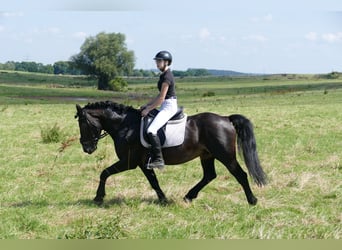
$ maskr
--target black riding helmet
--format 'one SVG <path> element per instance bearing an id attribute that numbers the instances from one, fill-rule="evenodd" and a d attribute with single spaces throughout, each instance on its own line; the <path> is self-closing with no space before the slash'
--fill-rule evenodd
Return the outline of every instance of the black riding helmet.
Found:
<path id="1" fill-rule="evenodd" d="M 161 51 L 159 52 L 158 52 L 154 58 L 154 60 L 165 60 L 169 62 L 169 65 L 171 65 L 172 61 L 172 57 L 171 53 L 170 53 L 167 51 Z"/>

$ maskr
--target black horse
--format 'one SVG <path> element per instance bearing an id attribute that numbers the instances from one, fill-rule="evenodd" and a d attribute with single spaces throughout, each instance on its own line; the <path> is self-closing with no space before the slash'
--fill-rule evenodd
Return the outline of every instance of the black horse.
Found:
<path id="1" fill-rule="evenodd" d="M 249 204 L 254 205 L 258 202 L 250 188 L 247 176 L 236 159 L 236 139 L 241 150 L 250 175 L 258 186 L 266 185 L 266 176 L 259 163 L 252 123 L 248 119 L 241 115 L 222 116 L 212 113 L 202 113 L 187 117 L 184 143 L 180 146 L 163 149 L 163 154 L 166 165 L 181 164 L 200 156 L 203 173 L 203 177 L 184 197 L 185 201 L 191 201 L 196 198 L 200 190 L 216 177 L 214 162 L 216 159 L 223 163 L 230 172 L 242 186 Z M 112 137 L 119 161 L 104 170 L 100 176 L 100 181 L 94 201 L 101 204 L 105 195 L 105 184 L 108 177 L 114 174 L 133 169 L 139 166 L 158 196 L 160 202 L 167 202 L 166 198 L 158 183 L 154 170 L 146 169 L 145 165 L 148 155 L 148 150 L 141 145 L 139 135 L 141 119 L 140 111 L 131 107 L 107 101 L 89 104 L 82 108 L 76 104 L 78 121 L 81 135 L 80 139 L 84 152 L 91 154 L 96 150 L 99 139 L 103 137 L 102 129 Z"/>

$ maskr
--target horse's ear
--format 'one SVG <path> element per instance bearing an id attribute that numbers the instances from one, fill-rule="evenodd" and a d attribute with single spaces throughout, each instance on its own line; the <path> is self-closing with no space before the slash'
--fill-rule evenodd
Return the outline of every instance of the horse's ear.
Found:
<path id="1" fill-rule="evenodd" d="M 78 104 L 76 104 L 76 108 L 78 113 L 82 113 L 82 109 L 80 105 Z"/>
<path id="2" fill-rule="evenodd" d="M 82 109 L 80 105 L 78 104 L 76 104 L 77 114 L 76 113 L 75 118 L 76 118 L 81 115 L 79 114 L 82 114 Z"/>

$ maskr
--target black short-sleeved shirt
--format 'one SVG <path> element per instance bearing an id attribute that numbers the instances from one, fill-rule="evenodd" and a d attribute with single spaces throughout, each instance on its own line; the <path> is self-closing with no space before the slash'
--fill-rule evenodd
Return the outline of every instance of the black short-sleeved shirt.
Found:
<path id="1" fill-rule="evenodd" d="M 168 71 L 163 72 L 160 76 L 158 83 L 158 88 L 160 92 L 161 90 L 162 85 L 164 82 L 168 84 L 169 86 L 167 93 L 165 97 L 165 99 L 170 99 L 168 98 L 174 97 L 176 96 L 175 89 L 175 84 L 174 77 L 170 69 L 166 70 Z"/>

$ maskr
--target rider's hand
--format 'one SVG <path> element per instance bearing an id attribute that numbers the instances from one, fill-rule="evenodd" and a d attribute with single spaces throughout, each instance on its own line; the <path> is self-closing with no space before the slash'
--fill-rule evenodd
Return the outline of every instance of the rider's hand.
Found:
<path id="1" fill-rule="evenodd" d="M 144 117 L 147 116 L 150 111 L 146 106 L 145 108 L 141 110 L 141 114 L 143 118 Z"/>

